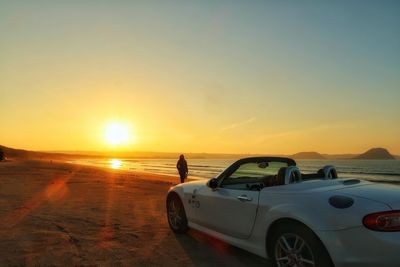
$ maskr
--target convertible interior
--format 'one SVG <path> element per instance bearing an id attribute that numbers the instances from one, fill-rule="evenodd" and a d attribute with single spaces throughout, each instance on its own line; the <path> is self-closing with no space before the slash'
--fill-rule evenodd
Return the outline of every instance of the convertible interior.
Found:
<path id="1" fill-rule="evenodd" d="M 265 187 L 279 186 L 314 179 L 333 179 L 337 178 L 337 172 L 333 166 L 326 166 L 320 169 L 315 173 L 301 173 L 293 160 L 284 158 L 275 158 L 272 160 L 268 158 L 259 158 L 259 159 L 242 163 L 240 162 L 230 170 L 229 170 L 223 175 L 220 186 L 225 188 L 247 190 L 260 190 Z M 278 169 L 277 166 L 281 166 Z"/>

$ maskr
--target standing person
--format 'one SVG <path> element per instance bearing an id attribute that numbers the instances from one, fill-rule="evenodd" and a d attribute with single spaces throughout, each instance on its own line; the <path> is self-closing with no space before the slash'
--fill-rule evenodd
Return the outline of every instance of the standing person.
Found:
<path id="1" fill-rule="evenodd" d="M 180 177 L 180 182 L 183 183 L 187 177 L 188 173 L 188 169 L 187 162 L 185 159 L 183 154 L 181 154 L 178 161 L 176 166 L 178 170 Z"/>

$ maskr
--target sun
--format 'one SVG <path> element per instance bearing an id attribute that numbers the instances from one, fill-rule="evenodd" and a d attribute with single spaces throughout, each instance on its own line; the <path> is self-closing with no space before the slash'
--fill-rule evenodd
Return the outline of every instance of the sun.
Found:
<path id="1" fill-rule="evenodd" d="M 129 125 L 121 123 L 113 122 L 114 123 L 109 123 L 105 128 L 105 141 L 109 144 L 115 146 L 127 144 L 132 138 Z"/>

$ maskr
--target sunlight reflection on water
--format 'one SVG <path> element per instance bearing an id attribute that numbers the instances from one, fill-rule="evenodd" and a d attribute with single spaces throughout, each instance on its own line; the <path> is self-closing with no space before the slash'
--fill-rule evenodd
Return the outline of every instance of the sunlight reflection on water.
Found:
<path id="1" fill-rule="evenodd" d="M 120 169 L 122 165 L 122 161 L 121 161 L 117 159 L 111 159 L 110 162 L 110 167 L 113 169 Z"/>

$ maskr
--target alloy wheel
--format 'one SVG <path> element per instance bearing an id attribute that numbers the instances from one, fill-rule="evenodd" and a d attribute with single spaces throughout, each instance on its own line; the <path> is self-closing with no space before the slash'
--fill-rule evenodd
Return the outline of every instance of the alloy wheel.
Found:
<path id="1" fill-rule="evenodd" d="M 176 229 L 180 229 L 179 228 L 182 222 L 181 209 L 181 205 L 177 199 L 171 199 L 169 203 L 168 210 L 168 219 L 172 228 Z"/>
<path id="2" fill-rule="evenodd" d="M 309 245 L 303 238 L 295 234 L 291 233 L 287 233 L 280 236 L 277 241 L 275 245 L 275 257 L 276 263 L 278 267 L 316 267 L 315 258 L 313 253 Z"/>

